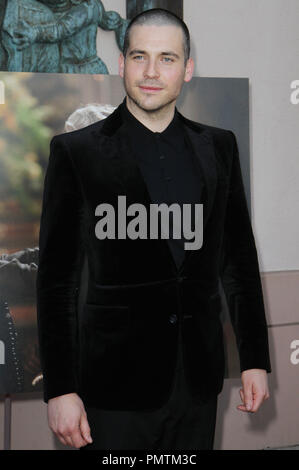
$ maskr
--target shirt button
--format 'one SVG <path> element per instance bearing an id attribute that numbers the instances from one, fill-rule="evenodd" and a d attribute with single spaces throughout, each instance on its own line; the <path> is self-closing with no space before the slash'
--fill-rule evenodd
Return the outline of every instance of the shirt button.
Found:
<path id="1" fill-rule="evenodd" d="M 166 176 L 165 178 L 168 182 L 169 181 L 172 179 L 170 176 Z"/>
<path id="2" fill-rule="evenodd" d="M 165 156 L 164 155 L 160 155 L 160 159 L 165 159 Z"/>

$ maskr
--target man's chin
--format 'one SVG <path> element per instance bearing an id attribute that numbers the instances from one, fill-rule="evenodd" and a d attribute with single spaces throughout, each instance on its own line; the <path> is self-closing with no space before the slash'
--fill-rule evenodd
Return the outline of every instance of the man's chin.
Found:
<path id="1" fill-rule="evenodd" d="M 147 103 L 143 104 L 143 102 L 140 106 L 141 109 L 149 113 L 153 113 L 158 111 L 162 109 L 165 105 L 166 104 L 151 104 Z"/>
<path id="2" fill-rule="evenodd" d="M 136 98 L 138 99 L 133 99 L 134 103 L 142 110 L 149 113 L 154 113 L 159 111 L 170 104 L 170 102 L 161 102 L 154 100 L 148 100 L 140 99 Z"/>

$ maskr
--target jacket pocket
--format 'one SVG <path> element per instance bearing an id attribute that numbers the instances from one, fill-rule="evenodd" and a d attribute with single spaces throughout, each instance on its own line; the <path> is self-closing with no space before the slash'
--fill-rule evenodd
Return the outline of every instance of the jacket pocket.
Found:
<path id="1" fill-rule="evenodd" d="M 109 305 L 89 304 L 85 304 L 83 312 L 83 323 L 85 328 L 92 329 L 103 330 L 103 332 L 116 331 L 120 329 L 128 327 L 130 322 L 130 310 L 129 306 L 117 305 Z"/>
<path id="2" fill-rule="evenodd" d="M 215 356 L 220 347 L 222 347 L 222 327 L 220 318 L 220 314 L 222 306 L 221 295 L 217 292 L 206 298 L 205 302 L 200 307 L 198 313 L 194 317 L 193 325 L 194 331 L 194 339 L 197 343 L 197 347 L 202 350 L 202 355 L 206 357 L 208 356 Z"/>
<path id="3" fill-rule="evenodd" d="M 84 371 L 83 374 L 84 386 L 86 389 L 94 389 L 99 386 L 105 386 L 105 381 L 109 378 L 111 374 L 118 374 L 122 363 L 125 359 L 128 353 L 128 347 L 130 343 L 131 334 L 130 321 L 130 307 L 121 305 L 111 305 L 85 304 L 83 312 L 84 318 L 82 323 L 83 339 L 82 359 Z"/>

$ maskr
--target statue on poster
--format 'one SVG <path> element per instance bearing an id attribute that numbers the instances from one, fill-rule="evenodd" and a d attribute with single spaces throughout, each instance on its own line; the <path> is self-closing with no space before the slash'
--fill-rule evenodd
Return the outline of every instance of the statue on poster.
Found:
<path id="1" fill-rule="evenodd" d="M 114 30 L 119 49 L 121 50 L 125 33 L 129 20 L 123 19 L 116 11 L 106 11 L 101 0 L 62 0 L 58 1 L 44 0 L 11 0 L 7 6 L 3 26 L 3 43 L 8 55 L 7 70 L 12 71 L 79 73 L 109 74 L 107 67 L 97 54 L 97 32 L 99 27 L 105 30 Z"/>

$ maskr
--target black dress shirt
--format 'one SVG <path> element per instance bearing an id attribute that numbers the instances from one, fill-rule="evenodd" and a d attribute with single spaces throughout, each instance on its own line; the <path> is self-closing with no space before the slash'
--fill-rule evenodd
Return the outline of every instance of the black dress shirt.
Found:
<path id="1" fill-rule="evenodd" d="M 154 132 L 145 126 L 128 110 L 125 98 L 121 106 L 121 111 L 124 119 L 129 123 L 128 130 L 128 135 L 131 144 L 138 159 L 138 164 L 147 186 L 152 203 L 158 204 L 163 203 L 169 205 L 173 203 L 178 203 L 181 207 L 181 214 L 183 209 L 182 205 L 187 203 L 192 204 L 192 208 L 191 213 L 194 213 L 194 203 L 200 203 L 201 192 L 203 179 L 195 166 L 191 154 L 191 150 L 187 143 L 178 114 L 177 108 L 175 107 L 174 117 L 166 129 L 161 132 Z M 184 245 L 185 240 L 181 232 L 181 238 L 177 239 L 172 237 L 173 231 L 173 223 L 172 214 L 170 210 L 169 225 L 169 236 L 168 243 L 177 266 L 179 268 L 185 257 Z"/>

